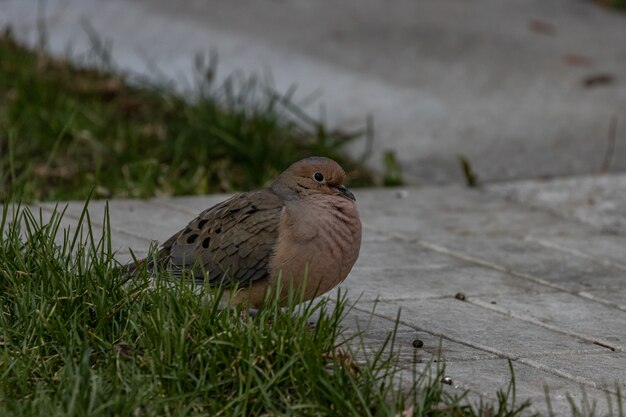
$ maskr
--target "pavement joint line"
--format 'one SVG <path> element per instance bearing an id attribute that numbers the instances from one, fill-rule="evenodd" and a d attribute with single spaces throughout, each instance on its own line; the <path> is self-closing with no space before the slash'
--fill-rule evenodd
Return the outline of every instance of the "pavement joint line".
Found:
<path id="1" fill-rule="evenodd" d="M 556 332 L 582 339 L 598 346 L 604 347 L 608 350 L 615 352 L 623 352 L 625 348 L 623 346 L 614 344 L 600 338 L 594 338 L 579 332 L 564 329 L 557 326 L 542 322 L 532 317 L 517 313 L 499 306 L 479 300 L 468 300 L 464 301 L 505 316 L 511 317 L 549 329 Z"/>
<path id="2" fill-rule="evenodd" d="M 599 297 L 596 297 L 593 293 L 585 291 L 581 291 L 580 293 L 581 297 L 585 298 L 589 300 L 596 301 L 602 303 L 604 303 L 604 299 Z M 615 303 L 615 305 L 618 309 L 626 311 L 626 305 Z M 605 290 L 610 290 L 610 288 L 605 288 Z M 602 288 L 598 288 L 598 290 L 602 290 Z"/>
<path id="3" fill-rule="evenodd" d="M 413 366 L 419 364 L 428 365 L 432 362 L 433 363 L 468 363 L 472 362 L 493 361 L 503 360 L 504 358 L 496 356 L 485 357 L 475 358 L 450 358 L 450 359 L 440 356 L 436 353 L 429 352 L 424 350 L 423 352 L 427 355 L 431 355 L 433 358 L 426 360 L 417 360 L 408 364 Z M 377 352 L 380 346 L 373 346 L 373 344 L 359 347 L 356 348 L 362 350 L 360 353 L 368 354 L 372 351 Z M 408 352 L 410 349 L 406 349 L 401 352 Z M 370 350 L 370 352 L 362 351 L 364 350 Z M 406 367 L 406 365 L 399 365 L 403 367 Z M 396 353 L 401 351 L 395 350 Z M 441 359 L 436 359 L 439 357 Z"/>
<path id="4" fill-rule="evenodd" d="M 470 295 L 473 297 L 483 297 L 496 296 L 504 294 L 511 295 L 538 294 L 542 294 L 564 292 L 562 289 L 556 288 L 551 288 L 543 291 L 527 290 L 510 291 L 503 293 L 488 292 L 482 293 L 474 293 Z M 425 270 L 421 268 L 414 266 L 375 267 L 369 266 L 360 266 L 353 268 L 353 272 L 364 271 L 372 272 L 399 271 L 410 271 L 419 272 Z M 593 292 L 602 291 L 609 291 L 614 289 L 612 285 L 595 286 L 592 292 L 582 291 L 575 293 L 570 293 L 573 295 L 581 295 L 585 298 L 593 299 L 598 297 L 593 296 Z M 405 301 L 415 299 L 411 297 L 399 297 L 395 298 L 378 298 L 382 301 Z M 448 297 L 450 295 L 445 295 L 443 296 L 436 296 L 422 297 L 419 299 L 435 299 Z M 620 309 L 626 309 L 626 305 L 614 303 Z M 506 275 L 514 275 L 507 272 Z M 605 301 L 600 298 L 600 302 Z"/>
<path id="5" fill-rule="evenodd" d="M 606 258 L 600 258 L 586 253 L 581 251 L 564 246 L 558 244 L 544 239 L 535 237 L 530 235 L 524 237 L 524 240 L 536 243 L 542 246 L 575 256 L 590 260 L 605 266 L 613 267 L 621 270 L 626 271 L 626 265 Z"/>
<path id="6" fill-rule="evenodd" d="M 419 297 L 392 297 L 388 298 L 380 297 L 358 297 L 358 301 L 369 302 L 387 302 L 425 300 L 438 300 L 453 299 L 455 294 L 450 293 L 450 294 Z M 558 293 L 559 291 L 554 290 L 541 292 L 518 290 L 519 291 L 514 291 L 502 293 L 486 293 L 466 294 L 466 300 L 470 297 L 474 298 L 479 297 L 492 297 L 504 295 L 535 295 L 551 293 Z M 350 298 L 349 293 L 347 298 Z"/>
<path id="7" fill-rule="evenodd" d="M 424 268 L 417 266 L 413 265 L 399 266 L 385 266 L 381 267 L 375 266 L 356 266 L 351 270 L 356 271 L 381 272 L 389 271 L 391 272 L 400 270 L 403 271 L 424 271 Z"/>

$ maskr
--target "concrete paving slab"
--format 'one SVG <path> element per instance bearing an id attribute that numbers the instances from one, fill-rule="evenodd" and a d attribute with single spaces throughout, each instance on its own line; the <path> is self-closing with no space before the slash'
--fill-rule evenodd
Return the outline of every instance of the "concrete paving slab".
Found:
<path id="1" fill-rule="evenodd" d="M 350 345 L 358 349 L 365 349 L 365 354 L 379 352 L 390 336 L 395 331 L 396 338 L 393 350 L 399 356 L 401 366 L 407 366 L 411 364 L 422 364 L 424 370 L 428 364 L 441 360 L 450 361 L 467 361 L 493 359 L 498 358 L 498 355 L 433 335 L 433 334 L 421 331 L 395 320 L 378 316 L 374 305 L 371 310 L 357 304 L 354 309 L 348 312 L 342 324 L 346 337 L 360 336 L 350 341 Z M 420 347 L 415 347 L 414 343 L 417 339 L 424 344 Z M 390 352 L 389 348 L 384 352 Z"/>
<path id="2" fill-rule="evenodd" d="M 524 415 L 536 413 L 540 415 L 559 416 L 583 415 L 608 416 L 619 415 L 617 411 L 617 398 L 615 394 L 581 384 L 573 389 L 568 379 L 546 373 L 537 372 L 533 367 L 528 367 L 519 362 L 513 362 L 514 367 L 517 396 L 514 403 L 519 406 L 525 400 L 530 400 L 530 406 Z M 498 399 L 496 394 L 499 389 L 505 393 L 510 382 L 510 374 L 507 361 L 503 360 L 475 362 L 446 362 L 445 374 L 451 381 L 452 385 L 443 384 L 444 391 L 458 395 L 467 393 L 466 400 L 478 408 L 488 408 L 488 404 L 498 404 Z M 413 369 L 402 371 L 400 378 L 407 386 L 413 378 Z M 579 414 L 574 414 L 572 410 L 572 403 L 576 408 Z M 435 371 L 426 368 L 426 373 Z M 507 404 L 511 404 L 510 396 Z"/>
<path id="3" fill-rule="evenodd" d="M 462 182 L 458 155 L 465 155 L 483 181 L 594 173 L 602 167 L 608 145 L 610 119 L 616 116 L 623 121 L 626 101 L 626 55 L 622 44 L 626 34 L 626 17 L 589 1 L 539 0 L 511 3 L 494 0 L 467 1 L 403 0 L 390 3 L 380 0 L 333 2 L 249 0 L 235 2 L 146 0 L 47 0 L 41 8 L 37 0 L 3 0 L 0 4 L 0 26 L 11 24 L 20 39 L 37 42 L 38 18 L 45 19 L 50 48 L 63 54 L 70 43 L 75 53 L 90 49 L 85 22 L 112 46 L 113 59 L 121 66 L 155 78 L 172 77 L 179 87 L 190 89 L 194 78 L 193 55 L 216 50 L 219 60 L 218 82 L 236 70 L 260 74 L 282 92 L 297 84 L 296 103 L 315 93 L 321 98 L 304 108 L 317 115 L 321 106 L 330 126 L 363 127 L 367 115 L 373 116 L 376 136 L 370 165 L 381 170 L 384 150 L 394 150 L 410 182 Z M 619 133 L 612 169 L 626 169 L 626 142 Z M 353 155 L 360 155 L 365 146 L 361 141 L 350 148 Z"/>
<path id="4" fill-rule="evenodd" d="M 155 198 L 144 200 L 132 200 L 124 199 L 107 201 L 110 219 L 116 219 L 111 222 L 112 234 L 112 247 L 117 253 L 118 262 L 125 263 L 132 261 L 131 249 L 136 258 L 147 256 L 150 245 L 163 243 L 167 238 L 178 231 L 203 210 L 224 199 L 229 196 L 210 196 L 203 198 L 192 198 L 197 209 L 186 207 L 187 199 L 183 197 L 179 203 L 176 199 Z M 74 230 L 84 208 L 84 202 L 76 201 L 59 205 L 60 209 L 65 211 L 65 216 L 62 221 L 63 227 L 69 227 Z M 105 201 L 91 201 L 88 207 L 88 211 L 94 228 L 94 235 L 98 240 L 101 235 L 101 227 L 105 218 Z M 57 203 L 40 203 L 38 207 L 43 209 L 48 220 Z"/>
<path id="5" fill-rule="evenodd" d="M 575 292 L 584 292 L 590 290 L 622 286 L 624 278 L 624 271 L 620 269 L 594 262 L 579 256 L 545 247 L 530 241 L 525 241 L 514 238 L 478 238 L 449 236 L 444 234 L 430 237 L 428 242 L 469 257 L 477 262 L 483 262 L 496 268 L 505 270 L 522 278 L 544 283 L 549 286 Z"/>
<path id="6" fill-rule="evenodd" d="M 602 232 L 570 219 L 561 217 L 546 211 L 530 208 L 503 199 L 484 191 L 471 191 L 457 187 L 449 187 L 445 189 L 427 188 L 405 193 L 392 190 L 383 191 L 377 198 L 363 191 L 357 195 L 362 206 L 364 224 L 381 233 L 386 233 L 433 250 L 450 254 L 469 262 L 511 274 L 521 279 L 543 284 L 550 288 L 582 293 L 596 289 L 618 288 L 623 285 L 624 270 L 620 265 L 605 261 L 606 257 L 596 259 L 593 255 L 582 256 L 573 249 L 569 251 L 567 246 L 556 248 L 533 239 L 534 235 L 566 236 L 571 234 L 582 237 L 588 233 L 602 241 Z M 612 234 L 611 243 L 617 243 L 616 249 L 607 253 L 615 259 L 626 245 L 624 236 Z M 601 252 L 597 247 L 595 253 Z"/>
<path id="7" fill-rule="evenodd" d="M 619 389 L 622 393 L 626 388 L 626 353 L 622 352 L 608 352 L 604 354 L 582 355 L 565 355 L 537 357 L 531 358 L 533 365 L 540 366 L 545 366 L 554 369 L 560 369 L 573 374 L 583 376 L 598 387 L 615 392 Z"/>
<path id="8" fill-rule="evenodd" d="M 542 232 L 535 232 L 525 237 L 525 239 L 546 247 L 565 252 L 580 257 L 585 258 L 590 261 L 622 270 L 626 270 L 626 237 L 606 232 L 598 232 L 581 228 L 574 228 L 564 233 L 554 234 L 549 230 Z"/>
<path id="9" fill-rule="evenodd" d="M 362 242 L 362 250 L 367 251 L 368 256 L 359 258 L 355 267 L 366 268 L 379 268 L 383 266 L 393 266 L 404 269 L 409 268 L 418 268 L 429 269 L 440 268 L 453 261 L 448 256 L 432 253 L 432 251 L 386 236 L 384 240 L 379 239 Z M 363 235 L 377 235 L 367 229 Z"/>
<path id="10" fill-rule="evenodd" d="M 398 300 L 392 303 L 380 303 L 375 307 L 378 314 L 391 320 L 395 319 L 399 308 L 402 309 L 401 322 L 414 328 L 486 351 L 500 356 L 513 358 L 552 354 L 587 352 L 601 352 L 605 349 L 589 341 L 563 332 L 557 332 L 542 326 L 499 313 L 450 297 L 436 300 L 429 299 L 407 300 Z M 361 305 L 368 310 L 374 307 L 371 303 L 364 301 Z"/>
<path id="11" fill-rule="evenodd" d="M 153 199 L 152 201 L 156 204 L 163 207 L 167 207 L 179 212 L 188 214 L 190 220 L 206 209 L 211 207 L 216 204 L 225 200 L 234 194 L 215 194 L 217 195 L 212 195 L 200 197 L 184 197 L 162 198 Z"/>
<path id="12" fill-rule="evenodd" d="M 590 341 L 600 343 L 608 349 L 622 351 L 626 350 L 626 311 L 598 304 L 590 300 L 584 299 L 565 293 L 544 293 L 540 294 L 520 294 L 494 295 L 488 297 L 476 296 L 467 301 L 504 314 L 584 338 Z"/>
<path id="13" fill-rule="evenodd" d="M 551 230 L 554 234 L 565 233 L 574 224 L 580 227 L 578 222 L 555 221 L 554 214 L 538 211 L 533 211 L 479 189 L 473 190 L 466 187 L 452 186 L 443 188 L 434 187 L 385 189 L 371 193 L 367 190 L 358 190 L 356 195 L 365 225 L 375 229 L 417 238 L 425 238 L 430 235 L 446 232 L 460 236 L 479 235 L 507 237 L 524 236 L 535 231 Z"/>
<path id="14" fill-rule="evenodd" d="M 340 287 L 349 291 L 350 297 L 360 297 L 360 300 L 367 301 L 381 300 L 388 301 L 407 299 L 452 297 L 459 293 L 469 297 L 480 295 L 508 294 L 548 292 L 554 291 L 535 283 L 502 272 L 468 263 L 448 256 L 445 264 L 431 264 L 433 258 L 441 257 L 445 259 L 443 254 L 432 252 L 420 258 L 419 262 L 414 263 L 415 267 L 370 268 L 355 266 L 352 273 L 359 278 L 345 281 Z"/>
<path id="15" fill-rule="evenodd" d="M 427 187 L 418 189 L 388 189 L 372 195 L 366 190 L 357 190 L 357 196 L 364 224 L 373 229 L 404 236 L 427 240 L 430 236 L 445 235 L 464 237 L 513 238 L 536 241 L 540 245 L 542 240 L 555 243 L 553 249 L 582 253 L 586 253 L 600 261 L 604 259 L 618 261 L 626 255 L 626 237 L 619 233 L 601 230 L 588 223 L 581 224 L 578 219 L 561 215 L 544 207 L 535 206 L 529 207 L 522 198 L 514 200 L 500 191 L 492 191 L 492 187 L 475 190 L 460 187 L 432 188 Z M 595 242 L 587 246 L 586 252 L 582 250 L 587 237 Z M 614 201 L 614 207 L 626 207 L 624 204 Z M 514 183 L 508 186 L 512 191 L 518 183 Z M 616 210 L 616 215 L 623 214 L 624 210 Z M 505 188 L 504 184 L 497 187 Z"/>
<path id="16" fill-rule="evenodd" d="M 71 203 L 47 204 L 28 207 L 36 223 L 36 228 L 49 224 L 54 216 L 55 218 L 65 210 L 64 215 L 59 220 L 58 232 L 55 237 L 56 244 L 62 245 L 66 236 L 73 239 L 78 230 L 78 241 L 89 245 L 87 221 L 79 222 L 80 216 L 84 206 L 84 202 L 69 202 Z M 124 264 L 132 260 L 131 249 L 138 258 L 146 255 L 151 242 L 148 238 L 122 233 L 118 233 L 113 228 L 110 237 L 112 250 L 116 253 L 115 257 L 117 261 Z M 98 244 L 102 236 L 102 216 L 97 216 L 92 222 L 92 230 L 94 241 Z M 104 213 L 104 202 L 96 202 L 93 206 L 95 212 Z M 22 235 L 26 239 L 27 230 L 22 217 L 21 227 Z"/>
<path id="17" fill-rule="evenodd" d="M 617 233 L 624 234 L 626 230 L 626 175 L 621 174 L 566 178 L 540 182 L 524 181 L 492 185 L 488 187 L 490 193 L 533 207 L 546 210 L 566 218 L 571 218 L 589 224 L 609 233 Z"/>
<path id="18" fill-rule="evenodd" d="M 583 406 L 586 397 L 589 401 L 595 401 L 598 415 L 607 415 L 609 410 L 606 398 L 609 394 L 602 390 L 588 386 L 572 384 L 570 379 L 558 376 L 548 372 L 539 371 L 535 368 L 519 362 L 512 362 L 513 366 L 517 396 L 516 403 L 518 404 L 527 399 L 531 401 L 533 410 L 549 416 L 546 400 L 546 389 L 549 394 L 554 414 L 559 416 L 571 415 L 568 397 L 579 407 Z M 468 389 L 479 394 L 484 397 L 494 399 L 494 394 L 498 389 L 506 391 L 511 380 L 508 361 L 504 359 L 492 360 L 457 362 L 447 362 L 445 372 L 457 389 Z"/>
<path id="19" fill-rule="evenodd" d="M 160 240 L 165 239 L 164 235 L 175 226 L 168 221 L 175 218 L 175 214 L 171 210 L 165 214 L 156 207 L 141 200 L 114 200 L 107 202 L 111 224 L 111 245 L 118 262 L 125 264 L 132 261 L 134 257 L 141 258 L 146 256 L 150 247 Z M 97 242 L 102 237 L 102 229 L 105 219 L 105 201 L 92 201 L 87 208 L 91 221 L 94 238 Z M 59 209 L 65 212 L 62 222 L 62 226 L 75 231 L 84 208 L 84 202 L 75 201 L 59 205 Z M 55 203 L 42 203 L 37 207 L 49 218 L 55 209 Z M 63 237 L 60 233 L 57 237 L 57 242 L 62 243 Z M 82 222 L 86 225 L 86 219 Z"/>
<path id="20" fill-rule="evenodd" d="M 163 241 L 176 232 L 182 229 L 193 217 L 170 208 L 161 206 L 150 200 L 113 200 L 108 202 L 109 215 L 116 220 L 112 227 L 118 232 L 145 239 Z M 89 213 L 94 224 L 100 225 L 104 222 L 105 205 L 100 202 L 89 205 Z M 69 203 L 66 213 L 69 217 L 78 218 L 83 209 L 83 204 L 79 202 Z M 52 206 L 48 202 L 40 206 L 48 208 Z"/>

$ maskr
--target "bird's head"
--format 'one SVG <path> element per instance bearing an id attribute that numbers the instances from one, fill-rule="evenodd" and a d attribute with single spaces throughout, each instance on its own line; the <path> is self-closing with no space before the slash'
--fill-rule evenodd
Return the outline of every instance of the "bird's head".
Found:
<path id="1" fill-rule="evenodd" d="M 277 192 L 282 194 L 287 193 L 296 195 L 300 197 L 318 193 L 339 196 L 355 201 L 354 195 L 343 184 L 346 174 L 339 164 L 330 158 L 313 156 L 301 160 L 294 163 L 281 174 L 272 185 L 272 189 Z"/>

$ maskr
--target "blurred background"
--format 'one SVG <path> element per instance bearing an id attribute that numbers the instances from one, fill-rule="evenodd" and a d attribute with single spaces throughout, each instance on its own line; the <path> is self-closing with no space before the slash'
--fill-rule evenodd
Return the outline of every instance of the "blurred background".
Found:
<path id="1" fill-rule="evenodd" d="M 119 155 L 107 163 L 90 162 L 102 166 L 101 170 L 74 168 L 98 183 L 100 196 L 141 196 L 157 194 L 188 194 L 259 186 L 297 156 L 315 151 L 346 160 L 358 185 L 491 182 L 625 171 L 626 163 L 626 14 L 620 1 L 564 0 L 353 0 L 349 1 L 261 0 L 220 1 L 198 0 L 0 0 L 0 25 L 14 42 L 76 64 L 123 75 L 122 84 L 159 86 L 187 103 L 210 97 L 220 109 L 243 112 L 242 118 L 271 112 L 271 119 L 292 129 L 285 135 L 264 122 L 231 131 L 225 126 L 241 125 L 243 119 L 225 120 L 196 117 L 203 128 L 195 132 L 168 131 L 171 124 L 192 125 L 189 121 L 179 120 L 140 129 L 156 130 L 159 140 L 183 144 L 151 156 L 152 162 L 144 165 L 126 161 L 125 182 L 136 185 L 107 184 L 98 173 L 126 155 L 144 155 L 126 145 L 137 134 L 116 132 L 117 142 L 91 147 Z M 62 149 L 68 135 L 80 136 L 81 129 L 73 129 L 81 111 L 68 110 L 67 120 L 50 133 L 53 153 Z M 27 172 L 62 176 L 49 155 Z M 0 139 L 15 144 L 21 128 L 8 127 L 5 114 Z M 280 139 L 273 143 L 282 153 L 260 142 L 273 135 L 306 144 L 292 148 Z M 12 168 L 5 164 L 5 189 L 12 169 L 14 184 L 19 178 L 14 160 Z M 64 197 L 64 193 L 39 192 L 34 198 Z M 186 179 L 187 187 L 168 180 L 175 175 Z M 226 142 L 226 150 L 198 151 L 204 147 L 216 149 Z M 133 113 L 139 104 L 131 101 L 127 112 Z M 205 140 L 210 135 L 220 136 L 216 143 Z M 140 184 L 161 183 L 157 190 Z M 232 150 L 237 155 L 233 163 L 228 155 Z M 94 134 L 90 141 L 101 142 L 100 136 Z M 68 180 L 49 179 L 54 184 Z"/>

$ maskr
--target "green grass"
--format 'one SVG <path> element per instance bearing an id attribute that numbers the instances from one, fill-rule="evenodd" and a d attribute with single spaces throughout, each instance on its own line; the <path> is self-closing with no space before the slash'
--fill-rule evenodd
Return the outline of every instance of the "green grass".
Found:
<path id="1" fill-rule="evenodd" d="M 215 63 L 197 63 L 199 79 L 192 95 L 185 97 L 172 93 L 168 86 L 139 80 L 129 84 L 127 76 L 101 70 L 85 69 L 20 46 L 7 30 L 0 37 L 0 200 L 10 197 L 20 201 L 83 199 L 94 189 L 96 198 L 121 197 L 145 197 L 157 195 L 185 195 L 253 189 L 265 185 L 292 162 L 310 155 L 329 156 L 339 161 L 350 174 L 353 186 L 372 184 L 372 177 L 360 164 L 344 156 L 341 148 L 360 133 L 329 131 L 324 124 L 309 117 L 289 101 L 289 96 L 279 96 L 254 80 L 234 76 L 221 86 L 214 85 Z M 108 63 L 105 52 L 102 62 Z"/>
<path id="2" fill-rule="evenodd" d="M 441 372 L 430 381 L 426 375 L 416 375 L 410 386 L 397 390 L 393 333 L 377 353 L 356 364 L 351 346 L 359 345 L 342 338 L 340 322 L 349 307 L 345 299 L 300 303 L 294 295 L 285 310 L 269 301 L 256 317 L 242 318 L 239 313 L 219 308 L 220 295 L 201 290 L 184 281 L 175 281 L 164 271 L 151 279 L 145 270 L 129 280 L 115 260 L 111 248 L 107 217 L 97 240 L 87 211 L 73 231 L 60 229 L 62 214 L 55 213 L 49 223 L 27 210 L 4 205 L 0 231 L 0 416 L 244 416 L 281 415 L 304 416 L 393 416 L 413 406 L 411 416 L 470 416 L 487 415 L 516 416 L 525 406 L 512 405 L 510 393 L 504 392 L 500 403 L 492 408 L 464 404 L 464 397 L 444 393 Z"/>

